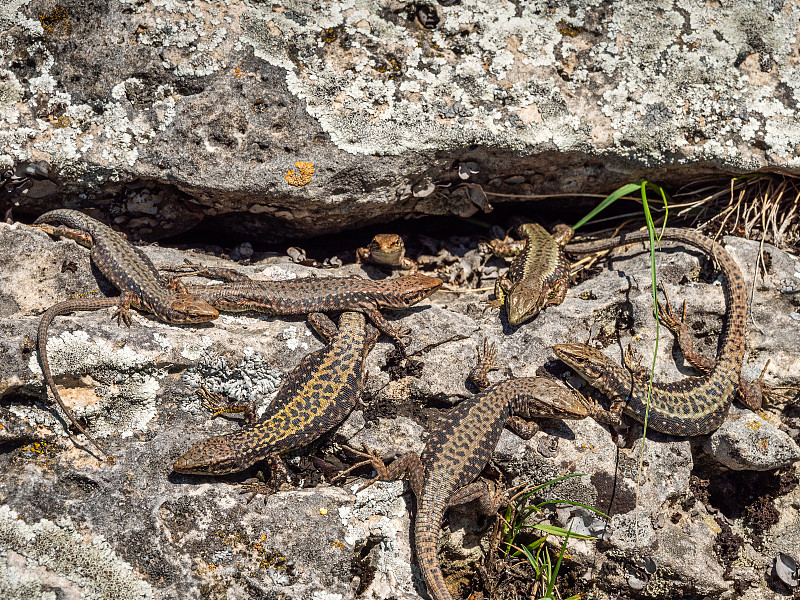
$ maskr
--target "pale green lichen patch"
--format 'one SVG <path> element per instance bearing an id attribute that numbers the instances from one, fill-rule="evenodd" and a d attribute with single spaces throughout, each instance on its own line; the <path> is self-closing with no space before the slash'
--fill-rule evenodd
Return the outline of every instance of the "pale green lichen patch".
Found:
<path id="1" fill-rule="evenodd" d="M 24 91 L 23 87 L 11 71 L 0 69 L 0 110 L 6 109 L 22 99 Z"/>
<path id="2" fill-rule="evenodd" d="M 56 522 L 45 519 L 30 525 L 6 505 L 2 505 L 0 511 L 0 597 L 27 600 L 57 597 L 54 590 L 88 600 L 113 598 L 117 600 L 146 600 L 154 597 L 151 585 L 139 578 L 130 565 L 116 556 L 107 541 L 100 536 L 94 536 L 88 540 L 76 531 L 70 519 L 66 517 Z"/>
<path id="3" fill-rule="evenodd" d="M 51 371 L 55 377 L 63 375 L 82 378 L 82 385 L 77 388 L 71 387 L 61 390 L 62 397 L 76 415 L 85 417 L 91 434 L 100 438 L 116 434 L 127 437 L 135 431 L 143 431 L 156 414 L 157 398 L 160 391 L 159 380 L 167 374 L 157 366 L 154 359 L 128 346 L 117 348 L 104 340 L 92 340 L 84 330 L 49 337 L 47 348 Z M 54 418 L 38 416 L 34 420 L 38 422 L 43 420 L 61 435 L 68 435 Z M 34 375 L 41 376 L 41 370 L 36 355 L 32 354 L 28 364 L 30 370 Z M 33 409 L 26 409 L 19 416 L 30 417 Z M 86 376 L 91 377 L 91 386 L 87 387 Z"/>
<path id="4" fill-rule="evenodd" d="M 743 2 L 684 6 L 679 2 L 658 1 L 607 6 L 590 1 L 570 4 L 463 1 L 453 6 L 439 6 L 440 23 L 427 31 L 409 16 L 415 7 L 398 4 L 393 13 L 380 1 L 296 2 L 254 7 L 242 18 L 244 37 L 259 57 L 286 70 L 286 82 L 339 147 L 354 153 L 387 154 L 479 144 L 520 149 L 552 144 L 562 151 L 581 151 L 588 143 L 600 144 L 622 155 L 646 156 L 654 166 L 669 159 L 688 160 L 723 157 L 732 165 L 756 169 L 764 156 L 754 161 L 751 143 L 765 143 L 767 154 L 800 165 L 795 146 L 799 130 L 794 107 L 774 93 L 777 80 L 796 96 L 800 85 L 791 62 L 800 11 L 798 5 Z M 770 86 L 759 85 L 740 61 L 754 54 L 762 71 L 773 71 Z M 723 146 L 713 143 L 718 136 L 728 140 Z"/>
<path id="5" fill-rule="evenodd" d="M 283 373 L 267 364 L 263 356 L 249 347 L 244 349 L 244 356 L 234 364 L 226 356 L 215 356 L 210 353 L 203 354 L 194 366 L 188 369 L 183 376 L 183 380 L 194 388 L 204 387 L 208 392 L 220 394 L 237 402 L 247 404 L 261 401 L 275 391 L 280 383 Z M 194 413 L 200 410 L 201 400 L 198 395 L 187 396 L 184 409 Z"/>

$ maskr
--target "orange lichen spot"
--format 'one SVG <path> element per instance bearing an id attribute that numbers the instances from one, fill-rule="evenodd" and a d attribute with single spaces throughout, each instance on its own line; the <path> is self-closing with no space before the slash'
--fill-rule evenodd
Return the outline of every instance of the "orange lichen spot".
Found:
<path id="1" fill-rule="evenodd" d="M 703 519 L 703 521 L 707 526 L 712 533 L 718 534 L 722 531 L 721 527 L 711 515 L 706 515 Z"/>
<path id="2" fill-rule="evenodd" d="M 746 426 L 752 430 L 754 431 L 758 431 L 763 425 L 763 423 L 757 420 L 751 420 L 747 422 Z"/>
<path id="3" fill-rule="evenodd" d="M 764 451 L 767 451 L 768 447 L 768 438 L 761 438 L 763 439 L 759 440 L 759 444 L 760 448 Z"/>
<path id="4" fill-rule="evenodd" d="M 575 27 L 569 24 L 562 18 L 557 25 L 558 31 L 563 35 L 574 37 L 586 30 L 582 27 Z"/>
<path id="5" fill-rule="evenodd" d="M 336 548 L 340 550 L 344 550 L 347 548 L 346 547 L 342 542 L 338 540 L 333 540 L 332 545 Z"/>
<path id="6" fill-rule="evenodd" d="M 338 36 L 343 32 L 343 28 L 340 26 L 329 28 L 321 31 L 320 36 L 321 41 L 325 44 L 329 44 L 337 40 Z"/>
<path id="7" fill-rule="evenodd" d="M 312 163 L 308 162 L 295 162 L 295 169 L 290 169 L 285 176 L 286 182 L 293 186 L 303 186 L 309 183 L 314 172 L 314 167 Z"/>
<path id="8" fill-rule="evenodd" d="M 67 19 L 68 15 L 66 8 L 60 5 L 56 5 L 51 13 L 39 13 L 38 18 L 46 36 L 53 33 L 57 28 L 63 28 L 63 31 L 68 34 L 71 33 L 71 25 Z"/>

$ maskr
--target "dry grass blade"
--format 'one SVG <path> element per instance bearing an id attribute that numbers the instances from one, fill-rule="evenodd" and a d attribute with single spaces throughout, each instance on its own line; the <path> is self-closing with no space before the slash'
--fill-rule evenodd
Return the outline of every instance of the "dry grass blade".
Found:
<path id="1" fill-rule="evenodd" d="M 800 203 L 800 180 L 796 177 L 786 174 L 765 174 L 755 178 L 732 178 L 727 193 L 729 197 L 727 204 L 720 210 L 717 205 L 723 194 L 718 192 L 691 203 L 695 210 L 699 209 L 694 221 L 701 230 L 713 229 L 713 239 L 717 239 L 724 233 L 730 233 L 750 239 L 759 239 L 762 243 L 767 242 L 783 248 L 794 246 L 800 241 L 800 215 L 797 208 Z M 687 209 L 678 214 L 684 214 Z"/>

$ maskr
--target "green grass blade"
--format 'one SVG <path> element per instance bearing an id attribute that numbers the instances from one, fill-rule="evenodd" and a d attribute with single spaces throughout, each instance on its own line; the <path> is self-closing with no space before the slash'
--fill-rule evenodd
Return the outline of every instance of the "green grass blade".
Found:
<path id="1" fill-rule="evenodd" d="M 564 529 L 560 527 L 542 524 L 537 524 L 532 526 L 532 528 L 540 530 L 546 533 L 563 537 L 563 536 L 570 537 L 577 539 L 594 539 L 594 537 L 581 534 L 572 533 L 571 530 Z"/>
<path id="2" fill-rule="evenodd" d="M 610 516 L 592 507 L 582 503 L 574 501 L 570 501 L 558 499 L 554 499 L 552 500 L 548 500 L 536 505 L 537 508 L 540 508 L 546 505 L 551 504 L 566 504 L 570 505 L 584 508 L 594 513 L 607 519 L 610 519 Z"/>
<path id="3" fill-rule="evenodd" d="M 539 571 L 538 567 L 537 562 L 533 555 L 526 546 L 522 545 L 520 548 L 533 568 L 537 571 L 537 576 L 539 575 Z"/>
<path id="4" fill-rule="evenodd" d="M 603 200 L 591 211 L 576 224 L 572 228 L 576 230 L 589 221 L 611 204 L 621 197 L 636 191 L 640 188 L 640 182 L 625 185 L 613 192 Z"/>
<path id="5" fill-rule="evenodd" d="M 555 585 L 555 581 L 557 577 L 567 545 L 571 532 L 571 528 L 566 531 L 566 536 L 562 545 L 556 565 L 552 577 L 549 582 L 546 594 L 547 597 L 552 597 L 552 591 Z M 578 537 L 577 535 L 573 537 Z"/>

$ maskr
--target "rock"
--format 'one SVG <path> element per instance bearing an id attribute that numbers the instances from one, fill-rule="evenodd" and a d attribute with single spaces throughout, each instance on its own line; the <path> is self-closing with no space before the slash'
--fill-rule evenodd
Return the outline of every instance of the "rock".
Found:
<path id="1" fill-rule="evenodd" d="M 18 214 L 33 215 L 92 197 L 92 204 L 136 236 L 156 240 L 200 225 L 209 231 L 266 239 L 331 232 L 412 215 L 471 215 L 480 210 L 468 194 L 455 193 L 462 177 L 502 194 L 605 193 L 654 171 L 665 186 L 711 174 L 752 171 L 796 171 L 800 166 L 795 98 L 800 92 L 796 75 L 798 8 L 790 3 L 754 4 L 735 0 L 722 7 L 694 4 L 576 2 L 546 7 L 468 0 L 435 4 L 377 0 L 324 3 L 297 1 L 290 8 L 268 3 L 194 5 L 178 2 L 145 3 L 134 0 L 106 0 L 101 11 L 85 0 L 52 5 L 35 0 L 17 0 L 0 7 L 0 23 L 5 41 L 0 83 L 0 174 Z"/>
<path id="2" fill-rule="evenodd" d="M 800 583 L 800 578 L 798 578 L 798 566 L 795 560 L 791 557 L 780 553 L 775 560 L 775 574 L 782 582 L 791 587 L 797 587 Z"/>
<path id="3" fill-rule="evenodd" d="M 800 459 L 800 447 L 786 434 L 750 411 L 742 411 L 738 418 L 730 419 L 708 437 L 704 444 L 704 449 L 717 461 L 730 469 L 763 471 L 789 467 Z"/>
<path id="4" fill-rule="evenodd" d="M 132 327 L 118 327 L 107 310 L 58 317 L 50 329 L 50 359 L 65 401 L 117 459 L 114 466 L 97 460 L 67 438 L 63 421 L 45 399 L 32 340 L 42 311 L 60 299 L 89 292 L 114 293 L 90 266 L 87 250 L 68 240 L 56 241 L 24 225 L 0 225 L 0 418 L 5 436 L 0 461 L 0 535 L 12 553 L 0 553 L 0 596 L 34 598 L 49 592 L 88 597 L 181 598 L 220 592 L 231 598 L 280 595 L 289 598 L 416 598 L 422 591 L 410 545 L 412 496 L 402 482 L 380 483 L 355 494 L 362 479 L 331 487 L 322 469 L 304 465 L 309 455 L 329 462 L 356 462 L 341 446 L 367 444 L 387 458 L 422 449 L 430 431 L 449 407 L 470 394 L 464 381 L 475 360 L 475 347 L 485 339 L 497 345 L 499 370 L 490 373 L 492 380 L 534 375 L 560 378 L 568 375 L 550 352 L 556 342 L 593 340 L 612 356 L 631 342 L 642 355 L 652 351 L 654 337 L 648 254 L 639 246 L 617 253 L 599 273 L 571 289 L 563 305 L 545 309 L 532 323 L 513 329 L 481 301 L 487 295 L 438 293 L 413 309 L 389 314 L 394 324 L 412 329 L 411 353 L 420 368 L 392 367 L 391 344 L 383 338 L 366 360 L 369 373 L 363 404 L 331 436 L 290 454 L 287 489 L 249 503 L 232 485 L 254 476 L 256 469 L 223 479 L 172 474 L 171 463 L 194 442 L 239 428 L 235 419 L 212 419 L 195 394 L 200 385 L 265 408 L 283 378 L 305 354 L 323 346 L 302 320 L 228 314 L 196 327 L 175 327 L 134 311 Z M 800 556 L 800 490 L 794 470 L 734 472 L 712 461 L 704 450 L 710 439 L 678 439 L 649 431 L 642 448 L 642 427 L 626 418 L 628 446 L 619 448 L 610 427 L 591 421 L 545 421 L 531 441 L 503 432 L 493 460 L 507 484 L 539 485 L 565 474 L 582 473 L 537 491 L 547 522 L 597 535 L 602 541 L 570 540 L 568 565 L 583 577 L 569 593 L 594 590 L 602 597 L 627 594 L 633 587 L 656 599 L 689 595 L 767 600 L 781 580 L 771 574 L 777 555 Z M 746 373 L 754 377 L 771 357 L 766 382 L 799 385 L 794 296 L 778 292 L 797 270 L 796 260 L 766 245 L 771 268 L 755 289 L 752 316 L 760 329 L 748 327 Z M 657 255 L 657 267 L 674 303 L 688 299 L 687 317 L 701 349 L 715 352 L 725 304 L 717 280 L 703 280 L 705 260 L 682 249 L 666 248 Z M 491 519 L 480 518 L 469 505 L 450 514 L 439 555 L 446 574 L 463 581 L 488 546 Z M 371 273 L 355 265 L 321 271 L 281 257 L 253 255 L 249 266 L 168 248 L 141 247 L 158 266 L 196 262 L 236 268 L 257 279 Z M 671 348 L 670 334 L 661 327 L 655 379 L 667 381 L 695 374 Z M 426 269 L 460 267 L 476 255 L 477 240 L 433 243 L 431 252 L 448 251 Z M 750 285 L 759 243 L 726 238 Z M 757 434 L 780 420 L 784 401 L 770 402 Z M 717 435 L 747 424 L 753 413 L 734 412 Z M 569 500 L 610 514 L 606 520 Z M 789 439 L 775 428 L 767 443 Z"/>

